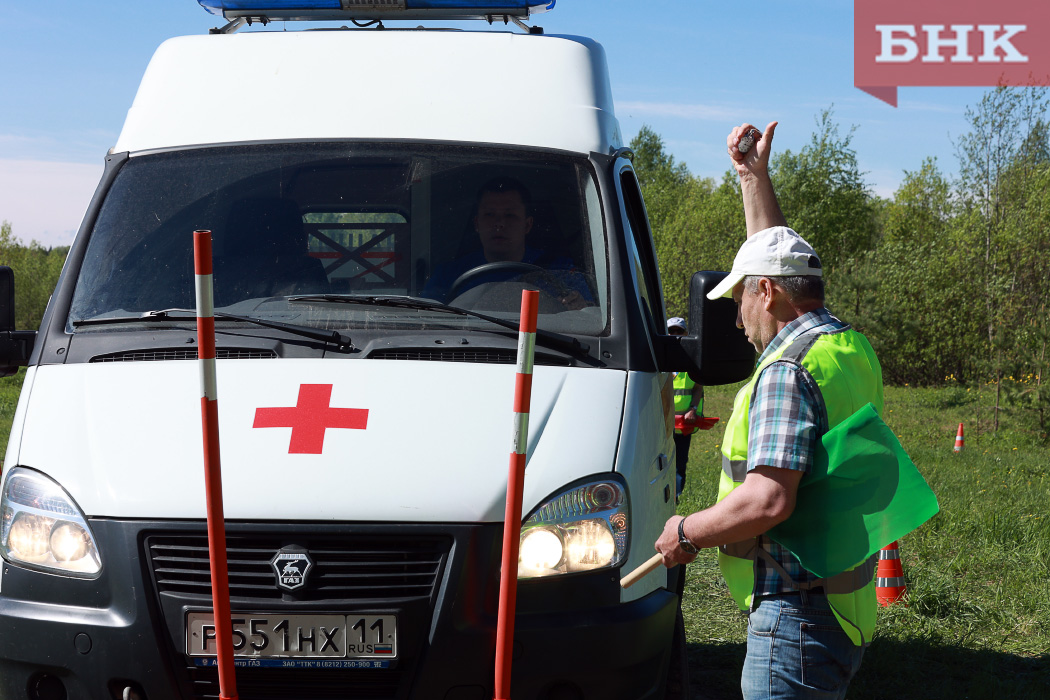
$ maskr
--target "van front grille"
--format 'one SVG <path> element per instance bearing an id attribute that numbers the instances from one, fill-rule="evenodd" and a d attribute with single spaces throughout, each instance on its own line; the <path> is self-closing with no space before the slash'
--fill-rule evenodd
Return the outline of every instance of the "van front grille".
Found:
<path id="1" fill-rule="evenodd" d="M 306 550 L 313 563 L 302 589 L 294 591 L 295 599 L 303 601 L 323 600 L 360 601 L 374 599 L 429 599 L 434 593 L 451 545 L 450 539 L 442 536 L 409 537 L 390 535 L 351 534 L 336 536 L 305 533 L 301 536 L 234 535 L 227 533 L 227 546 L 230 598 L 282 600 L 288 593 L 277 587 L 277 574 L 271 562 L 282 547 L 293 545 Z M 210 599 L 211 585 L 207 536 L 202 533 L 174 536 L 148 536 L 145 543 L 147 555 L 159 593 Z"/>

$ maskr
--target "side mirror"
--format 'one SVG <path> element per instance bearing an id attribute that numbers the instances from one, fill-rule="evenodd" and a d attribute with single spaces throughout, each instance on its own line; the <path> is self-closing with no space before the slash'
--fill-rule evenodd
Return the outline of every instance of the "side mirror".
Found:
<path id="1" fill-rule="evenodd" d="M 658 337 L 661 371 L 688 371 L 694 381 L 709 386 L 739 382 L 750 376 L 755 367 L 755 352 L 744 331 L 736 327 L 737 307 L 731 299 L 708 300 L 706 296 L 728 273 L 704 271 L 695 273 L 690 281 L 688 335 L 679 337 L 667 335 Z"/>
<path id="2" fill-rule="evenodd" d="M 694 274 L 690 281 L 688 334 L 699 339 L 700 376 L 693 375 L 694 380 L 706 385 L 715 385 L 739 382 L 749 377 L 755 369 L 755 350 L 743 330 L 736 326 L 737 305 L 731 298 L 708 300 L 707 295 L 728 273 L 708 271 L 702 271 Z"/>
<path id="3" fill-rule="evenodd" d="M 0 265 L 0 377 L 16 374 L 19 366 L 27 365 L 35 339 L 36 331 L 15 331 L 15 311 L 14 274 L 10 267 Z"/>
<path id="4" fill-rule="evenodd" d="M 0 266 L 0 332 L 7 332 L 15 330 L 14 325 L 15 306 L 14 305 L 14 274 L 12 268 L 5 266 Z"/>

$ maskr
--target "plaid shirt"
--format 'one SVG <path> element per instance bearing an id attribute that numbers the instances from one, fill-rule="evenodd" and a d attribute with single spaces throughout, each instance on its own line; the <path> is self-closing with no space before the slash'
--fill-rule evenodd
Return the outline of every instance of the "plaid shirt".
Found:
<path id="1" fill-rule="evenodd" d="M 796 365 L 777 360 L 762 370 L 756 381 L 749 414 L 748 470 L 763 465 L 806 472 L 810 470 L 820 438 L 827 430 L 827 414 L 822 409 L 819 389 L 809 372 Z M 849 327 L 823 308 L 800 316 L 782 329 L 762 353 L 758 363 L 805 333 L 834 330 Z M 758 542 L 797 582 L 802 583 L 819 578 L 806 570 L 789 550 L 762 535 Z M 756 562 L 756 579 L 755 596 L 789 592 L 794 588 L 760 557 Z"/>

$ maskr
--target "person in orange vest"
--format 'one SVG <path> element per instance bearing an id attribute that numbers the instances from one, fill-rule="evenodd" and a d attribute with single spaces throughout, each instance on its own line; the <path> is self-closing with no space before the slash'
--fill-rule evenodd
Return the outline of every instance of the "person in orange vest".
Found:
<path id="1" fill-rule="evenodd" d="M 681 415 L 687 424 L 703 414 L 703 403 L 704 397 L 703 386 L 697 383 L 685 372 L 677 372 L 673 380 L 674 408 L 676 416 Z M 676 497 L 680 496 L 684 487 L 689 451 L 693 429 L 685 433 L 676 427 L 673 435 L 676 451 Z M 687 332 L 685 320 L 680 317 L 674 317 L 667 320 L 667 328 L 670 335 L 684 336 Z"/>

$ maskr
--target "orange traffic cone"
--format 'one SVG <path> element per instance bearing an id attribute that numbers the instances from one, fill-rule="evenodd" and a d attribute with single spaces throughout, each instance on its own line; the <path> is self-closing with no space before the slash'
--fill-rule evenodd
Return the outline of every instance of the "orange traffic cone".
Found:
<path id="1" fill-rule="evenodd" d="M 962 451 L 964 446 L 964 436 L 963 423 L 960 423 L 958 429 L 957 435 L 955 441 L 954 452 L 958 453 Z"/>
<path id="2" fill-rule="evenodd" d="M 879 550 L 876 575 L 876 596 L 880 605 L 885 607 L 900 600 L 906 591 L 905 583 L 900 559 L 898 543 L 894 542 Z"/>

